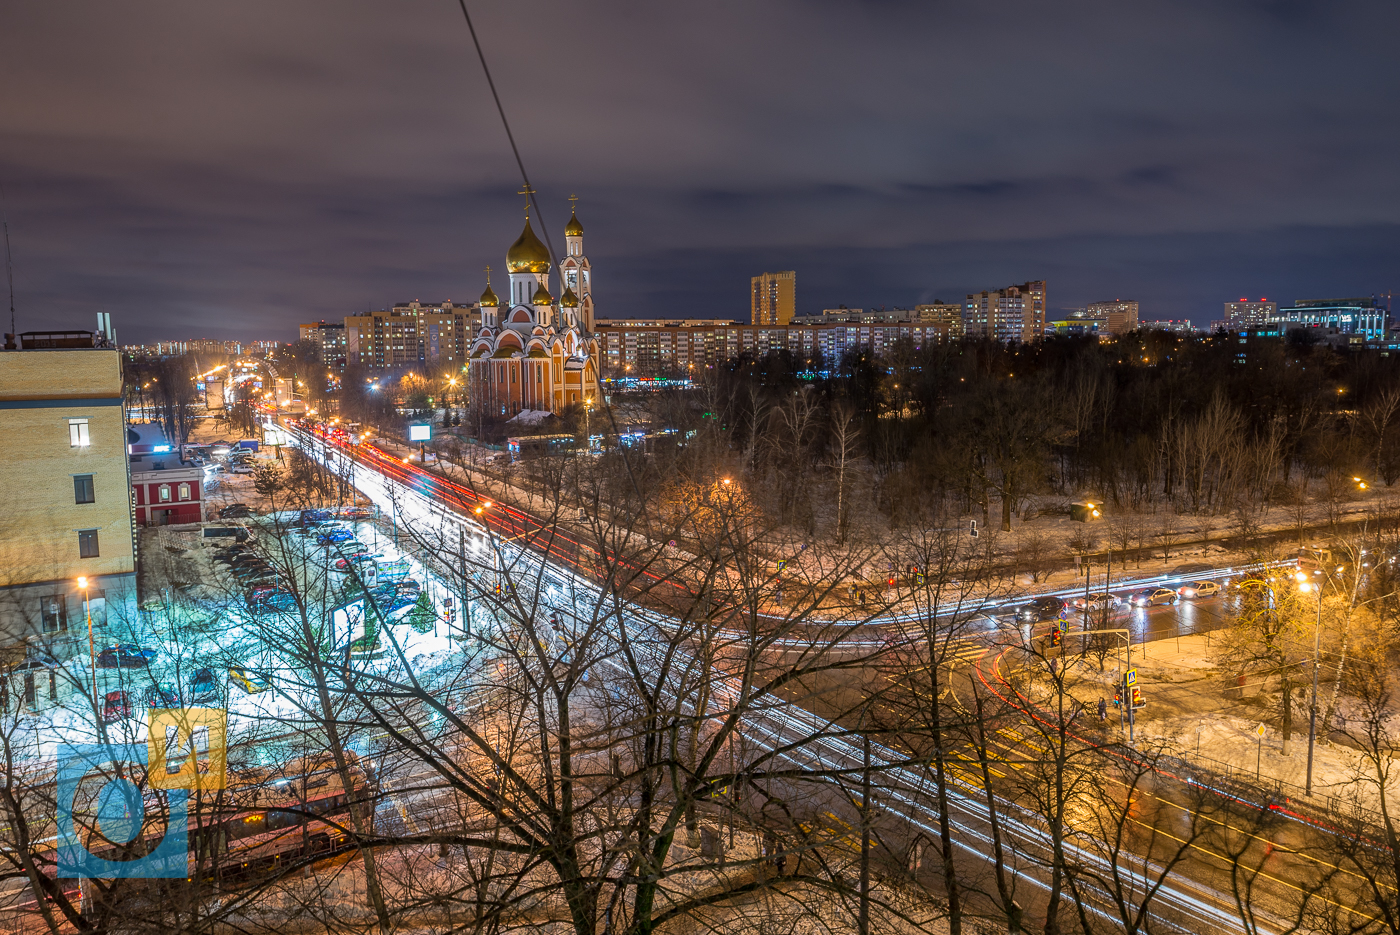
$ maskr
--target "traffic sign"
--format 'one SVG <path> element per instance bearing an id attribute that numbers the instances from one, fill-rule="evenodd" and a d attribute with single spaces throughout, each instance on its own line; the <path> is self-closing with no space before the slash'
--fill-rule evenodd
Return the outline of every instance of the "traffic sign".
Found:
<path id="1" fill-rule="evenodd" d="M 1261 722 L 1256 729 L 1257 736 L 1262 739 L 1265 735 L 1266 729 L 1265 725 Z"/>
<path id="2" fill-rule="evenodd" d="M 1131 688 L 1137 684 L 1137 675 L 1135 667 L 1126 671 L 1125 676 L 1125 685 Z"/>

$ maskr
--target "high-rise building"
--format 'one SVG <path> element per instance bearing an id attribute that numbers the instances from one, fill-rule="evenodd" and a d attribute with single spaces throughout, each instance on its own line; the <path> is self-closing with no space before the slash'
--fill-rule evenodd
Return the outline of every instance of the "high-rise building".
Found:
<path id="1" fill-rule="evenodd" d="M 343 326 L 346 361 L 372 369 L 408 368 L 422 366 L 432 369 L 460 369 L 465 365 L 468 343 L 480 321 L 480 310 L 475 306 L 457 306 L 449 300 L 441 303 L 425 303 L 415 300 L 396 304 L 392 309 L 345 317 Z"/>
<path id="2" fill-rule="evenodd" d="M 1084 317 L 1090 319 L 1102 319 L 1107 323 L 1103 329 L 1107 334 L 1118 336 L 1136 330 L 1139 325 L 1139 303 L 1135 300 L 1116 300 L 1093 303 L 1086 307 Z"/>
<path id="3" fill-rule="evenodd" d="M 795 313 L 795 270 L 773 273 L 767 273 L 751 278 L 751 323 L 757 325 L 772 325 L 785 326 L 791 321 Z"/>
<path id="4" fill-rule="evenodd" d="M 299 325 L 300 340 L 313 342 L 320 350 L 320 361 L 328 367 L 343 373 L 347 362 L 346 339 L 345 324 L 323 321 Z"/>
<path id="5" fill-rule="evenodd" d="M 1042 337 L 1045 329 L 1046 281 L 1030 281 L 1017 286 L 1011 286 L 998 290 L 967 295 L 961 312 L 965 333 L 969 335 L 980 335 L 998 341 L 1034 341 Z"/>
<path id="6" fill-rule="evenodd" d="M 1224 302 L 1224 327 L 1229 330 L 1239 330 L 1256 328 L 1272 320 L 1277 311 L 1277 303 L 1261 297 L 1257 302 L 1242 298 L 1236 302 Z"/>
<path id="7" fill-rule="evenodd" d="M 61 661 L 89 651 L 85 612 L 90 606 L 95 626 L 135 609 L 135 557 L 120 351 L 96 347 L 93 333 L 85 341 L 44 342 L 20 335 L 20 349 L 0 352 L 0 433 L 8 441 L 0 458 L 0 489 L 12 492 L 0 530 L 0 644 L 3 661 L 12 665 L 30 653 Z M 20 689 L 26 703 L 35 706 L 59 699 L 62 687 L 49 679 L 54 670 L 38 665 L 25 668 Z M 99 647 L 109 639 L 99 634 Z"/>

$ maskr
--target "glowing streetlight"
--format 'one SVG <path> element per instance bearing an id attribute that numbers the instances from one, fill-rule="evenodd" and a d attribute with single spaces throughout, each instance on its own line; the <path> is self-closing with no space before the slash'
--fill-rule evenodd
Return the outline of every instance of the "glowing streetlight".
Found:
<path id="1" fill-rule="evenodd" d="M 77 579 L 78 587 L 84 592 L 84 602 L 89 639 L 92 698 L 95 714 L 97 707 L 97 697 L 95 651 L 95 644 L 93 632 L 88 578 L 80 575 Z"/>

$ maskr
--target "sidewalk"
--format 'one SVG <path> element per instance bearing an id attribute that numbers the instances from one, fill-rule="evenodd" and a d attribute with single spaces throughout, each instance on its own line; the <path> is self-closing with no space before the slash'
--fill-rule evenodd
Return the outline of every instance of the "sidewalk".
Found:
<path id="1" fill-rule="evenodd" d="M 1231 677 L 1216 668 L 1213 653 L 1218 637 L 1207 632 L 1134 645 L 1133 662 L 1146 707 L 1136 713 L 1136 742 L 1160 742 L 1172 753 L 1213 772 L 1279 790 L 1290 798 L 1343 808 L 1352 801 L 1374 810 L 1380 805 L 1372 790 L 1355 780 L 1366 769 L 1359 752 L 1319 736 L 1314 749 L 1312 800 L 1304 799 L 1308 755 L 1308 709 L 1304 705 L 1294 710 L 1292 735 L 1285 755 L 1276 694 L 1233 698 Z M 1118 739 L 1119 711 L 1110 704 L 1122 670 L 1121 657 L 1116 663 L 1111 657 L 1101 675 L 1094 660 L 1088 659 L 1069 690 L 1094 711 L 1100 696 L 1110 699 L 1108 737 Z M 1400 804 L 1400 790 L 1396 791 L 1396 804 Z"/>

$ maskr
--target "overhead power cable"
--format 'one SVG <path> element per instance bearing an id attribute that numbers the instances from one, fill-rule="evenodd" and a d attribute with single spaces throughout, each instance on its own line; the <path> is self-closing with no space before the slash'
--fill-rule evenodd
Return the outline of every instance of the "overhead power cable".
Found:
<path id="1" fill-rule="evenodd" d="M 535 215 L 539 218 L 552 264 L 558 269 L 557 255 L 553 249 L 548 226 L 539 205 L 533 198 L 533 188 L 531 184 L 518 147 L 515 140 L 481 45 L 464 0 L 457 0 L 469 30 L 480 62 L 522 178 L 528 205 L 534 207 Z"/>

